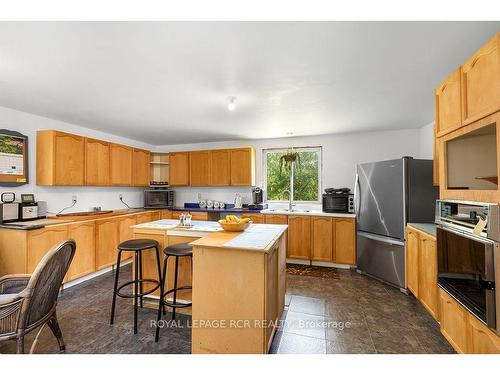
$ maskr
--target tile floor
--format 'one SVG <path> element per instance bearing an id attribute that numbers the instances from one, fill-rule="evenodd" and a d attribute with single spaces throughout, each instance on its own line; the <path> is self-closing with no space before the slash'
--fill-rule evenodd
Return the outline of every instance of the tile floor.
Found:
<path id="1" fill-rule="evenodd" d="M 307 276 L 287 275 L 286 309 L 283 315 L 284 321 L 272 344 L 271 353 L 454 353 L 453 349 L 440 334 L 438 325 L 419 303 L 413 297 L 404 295 L 397 290 L 351 271 L 339 270 L 337 279 L 329 279 Z M 139 334 L 133 335 L 132 307 L 129 301 L 118 298 L 116 320 L 113 326 L 109 326 L 109 318 L 113 273 L 108 273 L 64 291 L 61 295 L 58 307 L 58 317 L 67 348 L 67 353 L 190 353 L 191 331 L 186 325 L 190 315 L 178 315 L 183 327 L 162 329 L 159 343 L 154 343 L 154 329 L 149 325 L 156 317 L 156 310 L 144 309 L 139 312 Z M 56 353 L 58 349 L 56 341 L 48 329 L 44 329 L 34 353 Z M 0 353 L 15 353 L 15 342 L 0 343 Z M 122 267 L 121 278 L 130 277 L 131 267 Z M 26 351 L 30 347 L 34 334 L 30 334 L 26 343 Z"/>

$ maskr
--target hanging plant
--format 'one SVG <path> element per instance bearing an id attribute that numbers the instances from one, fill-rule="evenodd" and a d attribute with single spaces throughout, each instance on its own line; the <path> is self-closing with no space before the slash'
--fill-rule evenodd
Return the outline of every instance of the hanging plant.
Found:
<path id="1" fill-rule="evenodd" d="M 287 153 L 284 155 L 280 157 L 280 176 L 284 165 L 288 166 L 290 164 L 292 168 L 295 165 L 298 170 L 300 169 L 300 155 L 299 153 L 294 151 L 293 148 L 288 148 Z"/>

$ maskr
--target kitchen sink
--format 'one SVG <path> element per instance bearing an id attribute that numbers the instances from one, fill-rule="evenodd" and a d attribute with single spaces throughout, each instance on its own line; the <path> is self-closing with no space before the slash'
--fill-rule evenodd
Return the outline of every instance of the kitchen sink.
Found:
<path id="1" fill-rule="evenodd" d="M 268 209 L 265 211 L 270 212 L 289 212 L 306 213 L 310 212 L 310 210 L 302 209 L 292 209 L 291 211 L 288 209 Z"/>

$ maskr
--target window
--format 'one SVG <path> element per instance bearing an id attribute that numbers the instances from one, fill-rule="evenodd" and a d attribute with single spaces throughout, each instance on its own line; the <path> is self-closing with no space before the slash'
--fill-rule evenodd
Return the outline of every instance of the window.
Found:
<path id="1" fill-rule="evenodd" d="M 286 162 L 282 158 L 291 151 L 298 154 L 297 160 L 294 162 L 293 191 L 294 189 L 292 200 L 298 202 L 320 202 L 321 192 L 321 147 L 304 147 L 306 148 L 283 149 L 273 149 L 263 150 L 264 174 L 264 187 L 268 201 L 287 201 L 289 197 L 288 191 L 290 191 L 290 168 L 291 164 Z"/>

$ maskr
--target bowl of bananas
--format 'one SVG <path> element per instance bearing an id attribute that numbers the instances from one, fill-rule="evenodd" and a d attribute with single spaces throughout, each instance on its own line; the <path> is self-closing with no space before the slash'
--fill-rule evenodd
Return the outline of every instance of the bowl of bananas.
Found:
<path id="1" fill-rule="evenodd" d="M 243 218 L 241 219 L 234 215 L 227 215 L 225 219 L 222 219 L 218 221 L 219 225 L 226 231 L 237 232 L 241 232 L 248 228 L 252 222 L 249 218 Z"/>

